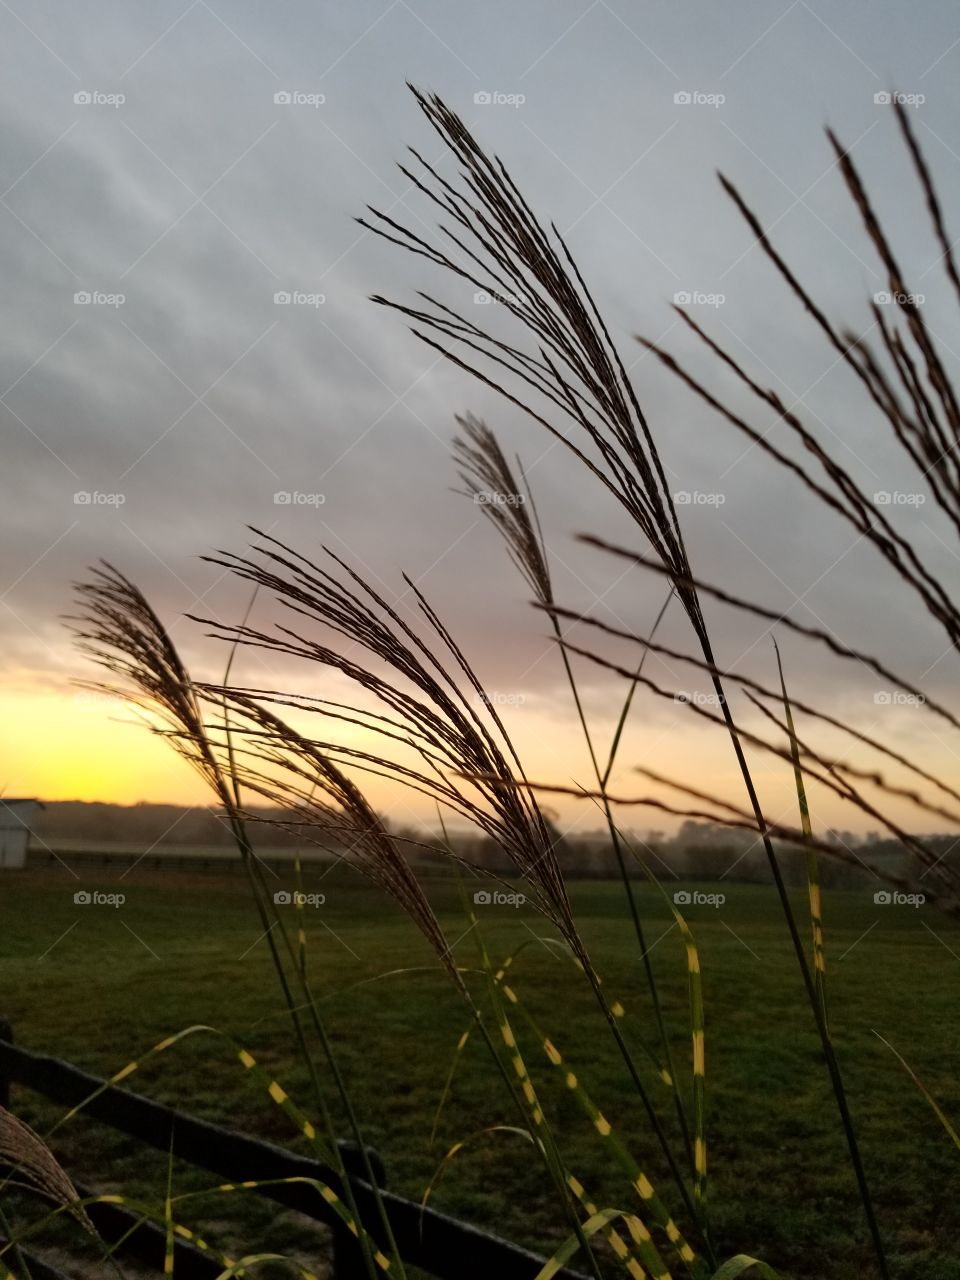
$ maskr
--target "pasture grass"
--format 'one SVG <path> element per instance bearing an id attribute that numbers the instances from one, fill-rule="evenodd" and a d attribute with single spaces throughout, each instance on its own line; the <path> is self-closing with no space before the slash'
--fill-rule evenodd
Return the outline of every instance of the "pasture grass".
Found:
<path id="1" fill-rule="evenodd" d="M 169 1033 L 193 1023 L 209 1023 L 239 1039 L 309 1109 L 310 1093 L 248 889 L 239 877 L 133 870 L 123 877 L 108 868 L 75 879 L 61 869 L 5 873 L 0 913 L 3 1008 L 20 1043 L 107 1075 Z M 875 1265 L 801 982 L 774 889 L 726 882 L 698 887 L 727 895 L 724 905 L 684 907 L 700 948 L 706 1016 L 710 1206 L 718 1252 L 754 1252 L 790 1278 L 870 1277 Z M 960 928 L 926 908 L 879 906 L 867 890 L 826 893 L 824 911 L 831 1024 L 895 1274 L 904 1280 L 959 1280 L 960 1160 L 926 1103 L 875 1031 L 903 1053 L 948 1113 L 960 1116 L 955 1010 L 960 986 Z M 397 907 L 347 866 L 325 873 L 308 870 L 305 889 L 326 894 L 324 906 L 306 911 L 309 970 L 366 1134 L 386 1160 L 390 1189 L 419 1198 L 449 1146 L 489 1126 L 516 1122 L 476 1035 L 464 1053 L 432 1148 L 429 1141 L 435 1112 L 467 1013 L 428 945 Z M 555 933 L 528 907 L 478 907 L 486 944 L 496 961 L 522 944 L 510 984 L 584 1082 L 667 1200 L 672 1201 L 662 1161 L 588 987 L 570 963 L 536 939 Z M 560 1240 L 553 1189 L 519 1137 L 497 1133 L 473 1140 L 446 1168 L 431 1203 L 547 1252 Z M 216 1038 L 197 1036 L 147 1065 L 131 1083 L 165 1103 L 299 1149 L 300 1141 Z M 657 1045 L 647 991 L 621 885 L 574 880 L 570 890 L 578 923 L 611 1000 L 623 1001 L 628 1039 Z M 76 1179 L 146 1198 L 161 1196 L 167 1158 L 80 1119 L 55 1135 L 53 1148 Z M 630 1194 L 532 1041 L 524 1054 L 553 1116 L 566 1160 L 599 1204 L 632 1207 Z M 686 970 L 679 932 L 656 889 L 636 885 L 683 1088 L 690 1081 Z M 196 1207 L 194 1217 L 216 1241 L 310 1247 L 313 1236 L 252 1195 Z M 461 965 L 478 965 L 454 880 L 433 876 L 424 885 Z M 13 1107 L 42 1133 L 56 1117 L 55 1109 L 18 1087 Z M 640 1053 L 665 1126 L 676 1137 L 670 1096 Z M 77 888 L 126 894 L 122 907 L 74 904 Z M 216 1181 L 177 1163 L 176 1187 L 186 1191 Z"/>

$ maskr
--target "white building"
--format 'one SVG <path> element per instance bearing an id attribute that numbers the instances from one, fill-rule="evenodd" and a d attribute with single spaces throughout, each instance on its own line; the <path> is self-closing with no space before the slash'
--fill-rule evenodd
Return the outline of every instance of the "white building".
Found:
<path id="1" fill-rule="evenodd" d="M 26 862 L 26 852 L 32 824 L 37 809 L 43 806 L 36 799 L 5 799 L 0 796 L 0 869 L 23 868 Z"/>

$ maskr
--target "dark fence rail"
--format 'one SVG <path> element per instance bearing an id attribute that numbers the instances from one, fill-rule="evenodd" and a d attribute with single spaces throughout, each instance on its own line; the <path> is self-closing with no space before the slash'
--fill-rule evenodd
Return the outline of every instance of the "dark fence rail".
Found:
<path id="1" fill-rule="evenodd" d="M 27 846 L 26 867 L 31 870 L 71 868 L 79 873 L 120 870 L 204 872 L 214 874 L 245 875 L 243 860 L 231 846 L 201 848 L 172 844 L 150 844 L 141 849 L 128 847 L 112 848 L 108 846 L 80 848 L 47 843 Z M 565 877 L 575 880 L 618 879 L 619 873 L 615 863 L 596 860 L 593 849 L 589 849 L 583 862 L 571 861 L 563 866 Z M 265 847 L 258 854 L 258 861 L 279 875 L 293 875 L 296 848 Z M 413 855 L 412 860 L 418 876 L 453 880 L 449 863 L 443 856 Z M 308 850 L 300 852 L 304 875 L 326 871 L 339 860 L 350 856 L 347 849 L 335 855 Z M 509 878 L 512 870 L 506 861 L 486 865 L 486 871 Z M 644 882 L 643 872 L 636 868 L 630 873 L 640 883 Z M 697 878 L 695 873 L 684 873 L 684 878 Z M 703 877 L 710 880 L 715 878 L 708 870 Z"/>
<path id="2" fill-rule="evenodd" d="M 0 1022 L 0 1102 L 9 1106 L 9 1085 L 14 1082 L 68 1107 L 76 1106 L 98 1090 L 103 1090 L 84 1107 L 85 1115 L 166 1153 L 172 1146 L 175 1156 L 230 1182 L 301 1177 L 322 1181 L 342 1195 L 343 1188 L 338 1173 L 319 1162 L 275 1145 L 216 1125 L 116 1086 L 105 1086 L 105 1081 L 57 1058 L 35 1054 L 13 1043 L 10 1025 Z M 402 1260 L 441 1280 L 534 1280 L 545 1259 L 502 1238 L 431 1208 L 422 1211 L 419 1204 L 382 1189 L 380 1193 Z M 258 1188 L 255 1193 L 335 1229 L 335 1273 L 338 1280 L 351 1280 L 358 1275 L 355 1242 L 314 1188 L 299 1182 Z M 374 1237 L 382 1239 L 374 1188 L 351 1170 L 357 1166 L 359 1153 L 341 1145 L 360 1219 Z M 188 1258 L 184 1250 L 183 1280 L 207 1280 L 206 1258 Z M 145 1260 L 154 1263 L 158 1229 L 145 1224 L 138 1246 Z M 132 1214 L 101 1214 L 101 1222 L 116 1228 L 117 1237 L 134 1222 Z M 587 1280 L 581 1274 L 565 1269 L 556 1273 L 557 1280 Z"/>
<path id="3" fill-rule="evenodd" d="M 159 1274 L 163 1274 L 166 1252 L 166 1233 L 162 1228 L 123 1206 L 107 1203 L 97 1203 L 86 1206 L 88 1214 L 102 1240 L 110 1245 L 122 1244 L 121 1253 L 134 1258 Z M 173 1243 L 176 1280 L 216 1280 L 223 1272 L 223 1266 L 210 1256 L 185 1240 L 175 1237 Z M 91 1188 L 79 1183 L 74 1183 L 81 1198 L 86 1200 L 98 1193 Z"/>
<path id="4" fill-rule="evenodd" d="M 235 851 L 178 851 L 174 845 L 141 853 L 128 850 L 61 849 L 54 847 L 27 848 L 26 867 L 32 869 L 69 867 L 80 874 L 101 870 L 113 871 L 148 870 L 179 871 L 234 875 L 244 875 L 243 861 Z M 259 859 L 266 867 L 280 875 L 293 875 L 294 857 L 266 853 Z M 324 871 L 333 863 L 333 859 L 304 859 L 304 868 L 308 872 L 313 868 Z"/>
<path id="5" fill-rule="evenodd" d="M 228 847 L 207 849 L 181 848 L 175 845 L 151 846 L 144 850 L 124 848 L 75 848 L 45 845 L 28 847 L 26 854 L 26 870 L 52 869 L 62 870 L 66 867 L 82 875 L 103 872 L 153 871 L 203 873 L 215 875 L 245 876 L 244 864 L 236 850 Z M 258 853 L 258 862 L 285 880 L 293 880 L 296 850 L 266 849 Z M 313 874 L 326 872 L 344 858 L 349 861 L 348 850 L 339 855 L 312 853 L 308 850 L 300 855 L 303 875 L 308 878 Z M 418 876 L 450 878 L 449 867 L 437 861 L 413 859 Z"/>

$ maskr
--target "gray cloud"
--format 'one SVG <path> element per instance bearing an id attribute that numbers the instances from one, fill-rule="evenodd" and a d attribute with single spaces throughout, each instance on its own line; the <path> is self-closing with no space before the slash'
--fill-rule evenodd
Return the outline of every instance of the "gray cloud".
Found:
<path id="1" fill-rule="evenodd" d="M 140 3 L 70 6 L 0 16 L 8 72 L 0 89 L 7 142 L 0 172 L 0 268 L 7 283 L 0 412 L 5 444 L 2 647 L 10 671 L 40 679 L 72 668 L 55 616 L 65 608 L 68 582 L 101 555 L 121 565 L 171 617 L 200 608 L 238 612 L 245 594 L 196 558 L 212 547 L 241 545 L 252 522 L 309 550 L 326 541 L 400 593 L 403 568 L 417 576 L 497 687 L 526 677 L 542 693 L 557 680 L 555 663 L 540 661 L 544 632 L 474 508 L 455 495 L 446 449 L 458 410 L 484 414 L 524 456 L 543 506 L 564 598 L 584 608 L 605 592 L 600 615 L 643 629 L 658 609 L 662 586 L 573 542 L 583 528 L 638 543 L 595 486 L 531 424 L 426 350 L 365 295 L 449 287 L 363 232 L 351 219 L 369 202 L 428 227 L 433 214 L 393 165 L 408 142 L 446 165 L 402 84 L 405 77 L 442 92 L 502 155 L 537 209 L 563 228 L 631 367 L 677 490 L 724 493 L 723 506 L 691 505 L 684 514 L 692 555 L 705 576 L 786 609 L 864 640 L 919 678 L 945 646 L 903 601 L 874 554 L 644 356 L 630 335 L 640 331 L 694 354 L 668 309 L 676 291 L 725 295 L 723 306 L 702 308 L 710 327 L 834 443 L 867 490 L 917 487 L 861 397 L 764 261 L 713 178 L 718 167 L 740 184 L 821 300 L 855 327 L 867 327 L 867 298 L 884 285 L 819 131 L 827 119 L 853 144 L 911 276 L 929 296 L 929 323 L 948 345 L 954 326 L 921 202 L 908 182 L 892 119 L 873 102 L 890 85 L 927 97 L 916 115 L 948 209 L 958 203 L 956 11 L 948 4 L 883 4 L 747 6 L 600 3 L 289 3 L 279 8 L 198 1 L 175 10 Z M 795 668 L 841 701 L 876 681 L 797 649 Z M 944 573 L 952 573 L 956 552 L 929 508 L 898 513 Z M 764 629 L 714 609 L 724 656 L 734 661 Z M 274 104 L 277 91 L 326 95 L 322 107 Z M 323 305 L 274 305 L 276 291 L 324 294 Z M 474 104 L 476 91 L 526 95 L 522 106 Z M 124 93 L 123 106 L 73 103 L 76 92 Z M 75 304 L 78 291 L 125 295 L 122 306 Z M 275 492 L 322 493 L 323 504 L 276 505 Z M 123 495 L 123 505 L 74 503 L 75 492 Z M 674 102 L 676 93 L 725 96 L 722 105 Z M 206 652 L 197 629 L 182 627 L 187 652 Z M 715 369 L 715 385 L 745 405 L 729 376 Z M 686 643 L 679 617 L 664 633 Z M 751 654 L 770 670 L 767 642 Z"/>

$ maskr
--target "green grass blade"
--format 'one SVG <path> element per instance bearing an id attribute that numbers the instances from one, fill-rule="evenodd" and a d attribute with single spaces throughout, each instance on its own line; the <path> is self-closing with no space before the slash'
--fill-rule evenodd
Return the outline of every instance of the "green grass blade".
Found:
<path id="1" fill-rule="evenodd" d="M 171 1132 L 168 1154 L 166 1195 L 164 1205 L 165 1253 L 163 1274 L 174 1275 L 175 1259 L 174 1243 L 175 1243 L 174 1223 L 172 1211 L 173 1157 L 173 1132 Z"/>
<path id="2" fill-rule="evenodd" d="M 0 1226 L 11 1245 L 11 1251 L 15 1262 L 19 1269 L 22 1280 L 33 1280 L 29 1268 L 18 1244 L 14 1241 L 13 1232 L 1 1205 L 0 1208 Z M 6 1277 L 12 1277 L 12 1280 L 17 1280 L 17 1276 L 7 1268 L 3 1262 L 2 1280 L 6 1280 Z"/>
<path id="3" fill-rule="evenodd" d="M 692 1080 L 694 1101 L 694 1144 L 695 1196 L 702 1206 L 706 1205 L 707 1178 L 707 1148 L 705 1126 L 705 1020 L 699 952 L 693 934 L 681 912 L 673 906 L 674 914 L 686 948 L 691 1029 Z"/>
<path id="4" fill-rule="evenodd" d="M 582 1246 L 576 1236 L 569 1236 L 537 1273 L 535 1280 L 550 1280 L 572 1260 Z M 633 1215 L 625 1211 L 611 1208 L 595 1212 L 582 1226 L 583 1234 L 588 1240 L 599 1233 L 607 1231 L 611 1223 L 619 1219 L 629 1220 Z M 651 1273 L 652 1280 L 672 1280 L 668 1270 L 656 1270 Z M 635 1269 L 632 1273 L 638 1280 L 642 1280 L 644 1274 L 641 1269 L 639 1273 Z"/>
<path id="5" fill-rule="evenodd" d="M 582 973 L 582 964 L 566 943 L 559 939 L 537 935 L 522 942 L 505 958 L 494 977 L 499 982 L 522 951 L 536 943 L 553 946 Z M 431 1129 L 430 1146 L 435 1142 L 443 1109 L 449 1099 L 453 1081 L 461 1058 L 471 1037 L 473 1025 L 472 1020 L 458 1040 Z M 641 1037 L 640 1044 L 656 1071 L 659 1078 L 668 1088 L 672 1086 L 672 1078 L 669 1071 L 648 1044 Z M 614 1000 L 610 1006 L 613 1016 L 622 1020 L 627 1017 L 627 1011 L 619 1000 Z"/>
<path id="6" fill-rule="evenodd" d="M 151 1058 L 165 1052 L 189 1036 L 202 1033 L 210 1034 L 224 1041 L 232 1048 L 241 1064 L 261 1085 L 265 1093 L 286 1113 L 300 1133 L 313 1145 L 321 1159 L 326 1163 L 333 1163 L 332 1149 L 324 1145 L 314 1125 L 289 1097 L 283 1087 L 258 1065 L 254 1056 L 228 1034 L 214 1027 L 203 1024 L 196 1024 L 161 1040 L 144 1055 L 128 1063 L 83 1100 L 68 1111 L 48 1130 L 48 1136 L 58 1129 L 108 1088 L 127 1080 Z"/>
<path id="7" fill-rule="evenodd" d="M 706 1215 L 707 1181 L 707 1144 L 705 1126 L 705 1013 L 699 952 L 694 935 L 685 918 L 645 861 L 621 832 L 624 845 L 631 852 L 646 876 L 657 889 L 674 917 L 681 934 L 686 954 L 690 1019 L 692 1086 L 694 1102 L 694 1151 L 695 1200 Z"/>
<path id="8" fill-rule="evenodd" d="M 584 1250 L 596 1280 L 602 1280 L 601 1272 L 589 1244 L 589 1239 L 584 1233 L 569 1189 L 568 1172 L 564 1167 L 556 1142 L 541 1106 L 501 998 L 501 982 L 497 979 L 482 937 L 479 920 L 474 912 L 468 909 L 468 914 L 483 968 L 487 976 L 488 989 L 501 1040 L 519 1084 L 519 1093 L 510 1082 L 511 1091 L 523 1113 L 529 1116 L 533 1126 L 531 1130 L 565 1211 L 570 1218 L 579 1247 Z M 499 1062 L 493 1039 L 489 1037 L 489 1043 Z M 478 1026 L 486 1035 L 486 1029 L 478 1018 Z M 509 1081 L 509 1072 L 505 1070 L 504 1078 Z"/>
<path id="9" fill-rule="evenodd" d="M 606 792 L 606 787 L 613 769 L 633 700 L 649 650 L 645 647 L 637 666 L 635 678 L 630 682 L 620 713 L 603 774 L 597 769 L 598 784 L 603 798 L 602 806 L 641 955 L 665 1063 L 661 1075 L 672 1089 L 675 1108 L 687 1157 L 693 1169 L 695 1184 L 698 1180 L 696 1138 L 691 1142 L 688 1120 L 678 1081 L 667 1027 L 649 949 L 647 945 L 635 893 L 628 874 L 622 848 L 622 841 Z M 671 586 L 650 631 L 650 640 L 654 638 L 675 593 Z M 696 1208 L 704 1215 L 701 1223 L 708 1252 L 710 1245 L 705 1199 L 695 1195 Z"/>
<path id="10" fill-rule="evenodd" d="M 814 959 L 814 984 L 824 1023 L 827 1024 L 826 987 L 826 965 L 823 939 L 822 900 L 818 855 L 814 849 L 808 845 L 804 848 Z M 797 792 L 802 832 L 807 841 L 812 840 L 812 830 L 798 743 L 779 650 L 774 640 L 779 675 Z"/>
<path id="11" fill-rule="evenodd" d="M 670 1280 L 669 1272 L 655 1246 L 648 1228 L 635 1213 L 624 1214 L 624 1219 L 631 1237 L 633 1249 L 610 1222 L 604 1230 L 604 1235 L 620 1265 L 636 1280 L 645 1280 L 649 1276 Z M 591 1220 L 600 1212 L 597 1205 L 590 1200 L 584 1187 L 578 1180 L 571 1176 L 568 1180 L 569 1186 Z"/>
<path id="12" fill-rule="evenodd" d="M 758 1280 L 781 1280 L 777 1272 L 761 1261 L 746 1255 L 738 1255 L 723 1264 L 713 1275 L 710 1280 L 735 1280 L 750 1270 L 754 1270 Z"/>
<path id="13" fill-rule="evenodd" d="M 883 1044 L 893 1053 L 912 1080 L 955 1145 L 960 1149 L 960 1136 L 951 1122 L 920 1078 L 893 1045 L 878 1032 L 874 1032 Z"/>
<path id="14" fill-rule="evenodd" d="M 632 703 L 649 649 L 645 648 L 637 666 L 636 677 L 631 682 L 619 716 L 617 725 L 613 736 L 606 766 L 601 779 L 601 790 L 605 789 L 613 768 Z M 649 639 L 652 642 L 666 613 L 668 607 L 676 591 L 671 587 L 650 631 Z"/>
<path id="15" fill-rule="evenodd" d="M 535 1145 L 535 1140 L 529 1130 L 515 1126 L 499 1124 L 488 1126 L 475 1132 L 464 1139 L 458 1140 L 447 1151 L 437 1167 L 426 1188 L 421 1199 L 421 1211 L 426 1209 L 430 1196 L 449 1165 L 456 1156 L 473 1142 L 489 1134 L 507 1133 L 519 1136 Z"/>
<path id="16" fill-rule="evenodd" d="M 320 1160 L 342 1172 L 332 1148 L 325 1145 L 312 1122 L 290 1097 L 280 1083 L 261 1068 L 252 1054 L 230 1036 L 216 1028 L 202 1024 L 196 1024 L 160 1041 L 140 1058 L 130 1062 L 80 1103 L 72 1108 L 51 1128 L 50 1133 L 59 1128 L 109 1087 L 129 1078 L 150 1058 L 165 1052 L 190 1035 L 202 1033 L 212 1034 L 230 1045 L 240 1063 L 249 1074 L 258 1081 L 264 1092 L 288 1117 L 298 1132 L 310 1142 Z M 382 1269 L 390 1265 L 368 1233 L 358 1229 L 358 1218 L 352 1207 L 345 1204 L 328 1184 L 317 1182 L 317 1187 L 324 1199 L 359 1240 L 365 1240 L 372 1255 L 372 1262 Z"/>
<path id="17" fill-rule="evenodd" d="M 626 1174 L 632 1188 L 639 1196 L 654 1223 L 660 1228 L 679 1259 L 692 1277 L 704 1276 L 706 1269 L 682 1234 L 669 1211 L 656 1192 L 649 1179 L 613 1129 L 609 1121 L 587 1092 L 576 1073 L 569 1069 L 554 1042 L 541 1031 L 533 1018 L 521 1003 L 515 991 L 502 979 L 500 983 L 506 1000 L 521 1013 L 541 1047 L 548 1061 L 563 1077 L 564 1086 L 571 1092 L 591 1124 Z"/>
<path id="18" fill-rule="evenodd" d="M 458 1039 L 433 1120 L 430 1137 L 428 1145 L 432 1147 L 436 1140 L 437 1134 L 443 1111 L 451 1094 L 453 1081 L 462 1056 L 471 1037 L 473 1022 L 471 1022 Z"/>

